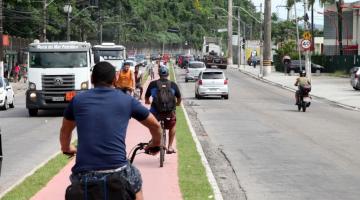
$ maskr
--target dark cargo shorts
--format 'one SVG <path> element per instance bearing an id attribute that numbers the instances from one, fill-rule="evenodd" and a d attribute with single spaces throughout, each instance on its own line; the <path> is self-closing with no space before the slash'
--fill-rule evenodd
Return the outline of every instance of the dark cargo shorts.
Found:
<path id="1" fill-rule="evenodd" d="M 159 122 L 162 118 L 164 121 L 164 123 L 165 129 L 169 129 L 173 128 L 176 124 L 176 113 L 174 112 L 171 113 L 166 115 L 156 114 L 156 117 Z"/>

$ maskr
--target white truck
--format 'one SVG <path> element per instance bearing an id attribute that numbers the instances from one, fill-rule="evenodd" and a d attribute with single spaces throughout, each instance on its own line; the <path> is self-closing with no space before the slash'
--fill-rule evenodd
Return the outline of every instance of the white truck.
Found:
<path id="1" fill-rule="evenodd" d="M 209 68 L 212 66 L 216 66 L 221 69 L 226 69 L 227 67 L 227 58 L 223 56 L 223 54 L 221 51 L 221 45 L 220 47 L 221 42 L 218 38 L 208 37 L 204 37 L 204 40 L 202 49 L 203 59 L 202 59 L 208 69 Z"/>
<path id="2" fill-rule="evenodd" d="M 125 47 L 121 45 L 117 45 L 114 43 L 103 43 L 100 45 L 94 45 L 93 49 L 95 60 L 96 63 L 102 61 L 106 61 L 113 65 L 115 67 L 116 71 L 120 71 L 121 68 L 126 58 L 126 49 Z"/>
<path id="3" fill-rule="evenodd" d="M 91 87 L 90 77 L 93 64 L 93 57 L 91 45 L 90 43 L 82 42 L 53 42 L 41 43 L 37 41 L 30 44 L 28 50 L 28 88 L 26 92 L 26 107 L 28 110 L 30 116 L 36 116 L 39 109 L 47 110 L 52 109 L 64 109 L 73 97 L 78 93 Z"/>

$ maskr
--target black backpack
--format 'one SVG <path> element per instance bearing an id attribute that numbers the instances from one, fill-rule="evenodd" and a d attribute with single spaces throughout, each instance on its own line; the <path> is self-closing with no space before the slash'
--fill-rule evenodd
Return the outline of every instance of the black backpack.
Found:
<path id="1" fill-rule="evenodd" d="M 155 99 L 154 100 L 154 105 L 158 113 L 163 114 L 170 113 L 176 109 L 176 100 L 174 95 L 171 90 L 171 82 L 169 81 L 164 82 L 159 80 L 157 82 L 156 80 L 157 90 L 157 95 Z"/>

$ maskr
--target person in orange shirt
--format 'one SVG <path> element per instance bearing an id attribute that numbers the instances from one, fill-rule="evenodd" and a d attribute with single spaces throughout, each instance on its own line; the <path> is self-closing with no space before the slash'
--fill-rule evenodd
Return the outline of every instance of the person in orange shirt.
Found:
<path id="1" fill-rule="evenodd" d="M 119 73 L 118 78 L 115 84 L 115 87 L 130 95 L 134 91 L 135 87 L 135 76 L 133 71 L 131 70 L 130 69 L 130 63 L 125 62 L 122 68 Z"/>

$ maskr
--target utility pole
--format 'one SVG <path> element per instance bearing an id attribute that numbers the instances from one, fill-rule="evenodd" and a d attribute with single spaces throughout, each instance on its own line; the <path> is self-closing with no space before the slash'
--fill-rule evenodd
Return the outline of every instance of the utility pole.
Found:
<path id="1" fill-rule="evenodd" d="M 69 5 L 67 13 L 67 41 L 70 41 L 70 30 L 71 32 L 70 25 L 70 11 L 71 13 L 70 9 L 71 5 L 69 1 L 68 7 Z"/>
<path id="2" fill-rule="evenodd" d="M 271 18 L 271 0 L 264 0 L 265 2 L 264 21 L 264 45 L 263 64 L 264 68 L 263 69 L 263 76 L 267 76 L 267 75 L 271 74 L 271 67 L 272 69 L 271 62 Z"/>
<path id="3" fill-rule="evenodd" d="M 262 8 L 262 3 L 260 3 L 260 21 L 261 19 L 260 28 L 260 37 L 259 42 L 260 40 L 259 44 L 260 48 L 260 69 L 259 76 L 262 77 L 263 75 L 263 51 L 264 53 L 263 44 L 264 40 L 263 39 L 263 32 L 264 22 Z"/>
<path id="4" fill-rule="evenodd" d="M 98 32 L 99 36 L 99 44 L 102 44 L 103 40 L 102 36 L 103 34 L 103 29 L 102 18 L 101 13 L 100 4 L 99 2 L 98 9 L 98 14 L 99 18 L 98 22 L 98 26 L 99 34 Z"/>
<path id="5" fill-rule="evenodd" d="M 241 20 L 240 9 L 239 6 L 237 12 L 238 17 L 237 15 L 238 21 L 237 19 L 238 23 L 238 28 L 237 26 L 238 30 L 237 28 L 238 32 L 238 56 L 237 54 L 238 62 L 238 69 L 240 69 L 241 63 L 241 36 L 240 31 L 241 33 Z M 244 32 L 243 34 L 245 34 Z"/>
<path id="6" fill-rule="evenodd" d="M 308 49 L 305 53 L 305 70 L 308 78 L 311 79 L 311 72 L 310 55 L 309 51 Z M 308 17 L 306 17 L 307 15 L 307 8 L 308 8 L 307 4 L 307 0 L 304 0 L 304 30 L 305 32 L 309 30 L 308 25 Z"/>
<path id="7" fill-rule="evenodd" d="M 0 77 L 4 77 L 4 65 L 3 56 L 4 58 L 3 53 L 3 2 L 4 1 L 0 0 Z"/>
<path id="8" fill-rule="evenodd" d="M 294 10 L 296 26 L 296 35 L 297 33 L 296 40 L 296 45 L 298 53 L 299 58 L 300 70 L 301 72 L 302 70 L 302 65 L 301 54 L 299 44 L 300 46 L 299 39 L 299 32 L 298 21 L 297 14 L 296 1 L 294 4 Z"/>
<path id="9" fill-rule="evenodd" d="M 40 40 L 43 42 L 47 41 L 46 40 L 47 28 L 47 0 L 44 0 L 43 3 L 43 25 L 42 36 Z"/>
<path id="10" fill-rule="evenodd" d="M 228 0 L 228 63 L 226 64 L 231 65 L 233 64 L 233 59 L 232 42 L 232 37 L 233 31 L 232 22 L 233 4 L 233 0 Z"/>
<path id="11" fill-rule="evenodd" d="M 337 9 L 338 13 L 338 30 L 339 46 L 339 54 L 342 55 L 343 55 L 343 51 L 342 38 L 342 6 L 343 2 L 342 0 L 338 0 L 338 2 L 336 2 Z"/>

